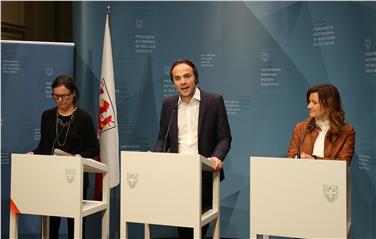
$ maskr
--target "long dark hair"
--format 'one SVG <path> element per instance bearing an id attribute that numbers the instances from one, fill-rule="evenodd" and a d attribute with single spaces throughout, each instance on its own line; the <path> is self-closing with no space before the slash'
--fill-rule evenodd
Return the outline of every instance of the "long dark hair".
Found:
<path id="1" fill-rule="evenodd" d="M 75 105 L 77 102 L 79 98 L 79 93 L 78 88 L 75 81 L 74 80 L 70 75 L 65 74 L 61 74 L 56 78 L 52 84 L 52 90 L 57 87 L 63 86 L 70 90 L 70 93 L 75 93 L 75 95 L 73 99 L 73 104 Z"/>
<path id="2" fill-rule="evenodd" d="M 328 136 L 331 141 L 335 141 L 339 135 L 343 130 L 344 123 L 345 117 L 345 113 L 342 107 L 341 98 L 339 92 L 335 86 L 331 84 L 321 84 L 312 87 L 308 90 L 306 95 L 307 99 L 307 105 L 309 102 L 309 98 L 310 94 L 314 93 L 318 94 L 320 105 L 325 109 L 328 114 L 328 118 L 330 123 L 330 129 L 327 133 L 331 132 Z"/>

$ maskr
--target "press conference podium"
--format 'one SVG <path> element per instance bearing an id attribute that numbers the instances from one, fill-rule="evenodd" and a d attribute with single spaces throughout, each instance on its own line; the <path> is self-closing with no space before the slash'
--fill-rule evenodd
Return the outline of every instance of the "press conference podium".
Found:
<path id="1" fill-rule="evenodd" d="M 161 225 L 189 227 L 194 229 L 194 238 L 201 238 L 201 227 L 212 221 L 214 222 L 213 238 L 220 238 L 220 206 L 219 208 L 220 183 L 219 172 L 213 172 L 213 208 L 202 214 L 201 209 L 201 185 L 202 171 L 213 171 L 213 165 L 211 161 L 199 155 L 168 153 L 135 152 L 121 151 L 121 200 L 120 233 L 121 238 L 128 238 L 128 223 L 140 223 L 145 224 L 145 238 L 151 238 L 151 224 Z"/>
<path id="2" fill-rule="evenodd" d="M 347 166 L 345 161 L 337 160 L 316 160 L 258 157 L 250 156 L 250 230 L 251 228 L 250 237 L 255 238 L 259 235 L 263 235 L 267 239 L 269 235 L 299 238 L 350 238 L 351 220 L 351 181 L 349 177 Z"/>
<path id="3" fill-rule="evenodd" d="M 12 154 L 11 160 L 11 189 L 10 222 L 9 238 L 18 238 L 18 214 L 25 214 L 42 215 L 42 238 L 49 238 L 49 216 L 66 217 L 74 218 L 74 238 L 81 238 L 82 232 L 82 221 L 84 217 L 94 213 L 102 211 L 102 238 L 109 238 L 109 190 L 108 167 L 102 163 L 89 159 L 79 157 L 67 156 L 55 156 L 24 154 Z M 103 173 L 103 193 L 101 201 L 87 200 L 83 200 L 83 172 L 98 173 Z"/>

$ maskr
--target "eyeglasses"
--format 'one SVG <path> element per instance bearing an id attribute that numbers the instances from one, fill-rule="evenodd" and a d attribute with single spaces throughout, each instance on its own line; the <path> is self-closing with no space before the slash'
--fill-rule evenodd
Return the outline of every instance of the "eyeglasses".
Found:
<path id="1" fill-rule="evenodd" d="M 58 99 L 65 100 L 73 93 L 71 92 L 72 93 L 57 95 L 59 94 L 52 94 L 52 95 L 55 101 L 56 100 L 60 100 Z"/>

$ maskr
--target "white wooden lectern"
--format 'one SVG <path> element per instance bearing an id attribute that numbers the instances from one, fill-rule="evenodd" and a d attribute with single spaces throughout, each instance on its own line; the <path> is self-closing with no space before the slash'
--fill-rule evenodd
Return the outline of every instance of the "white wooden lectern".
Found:
<path id="1" fill-rule="evenodd" d="M 251 230 L 250 237 L 255 238 L 259 235 L 263 235 L 267 238 L 269 235 L 290 237 L 307 238 L 350 238 L 351 220 L 351 186 L 346 163 L 345 161 L 335 160 L 316 160 L 294 159 L 259 157 L 250 157 L 250 226 Z"/>
<path id="2" fill-rule="evenodd" d="M 49 216 L 66 217 L 74 218 L 74 238 L 81 238 L 82 232 L 82 221 L 84 217 L 97 212 L 102 211 L 102 238 L 109 238 L 109 184 L 107 171 L 108 167 L 102 163 L 89 159 L 79 157 L 67 156 L 55 156 L 24 154 L 12 154 L 11 175 L 11 194 L 10 217 L 10 225 L 9 238 L 18 238 L 18 214 L 30 214 L 42 216 L 42 238 L 49 238 Z M 83 172 L 98 173 L 103 173 L 103 188 L 102 201 L 83 200 Z"/>
<path id="3" fill-rule="evenodd" d="M 213 238 L 220 238 L 220 209 L 219 205 L 220 187 L 220 183 L 219 172 L 213 172 L 213 208 L 202 214 L 201 209 L 201 185 L 202 171 L 213 171 L 213 165 L 211 161 L 199 155 L 168 153 L 136 152 L 129 152 L 123 151 L 121 154 L 121 203 L 120 234 L 121 238 L 128 238 L 127 227 L 127 223 L 140 223 L 145 224 L 145 238 L 151 238 L 150 224 L 174 226 L 189 227 L 194 228 L 194 238 L 201 238 L 201 227 L 212 221 L 214 222 Z"/>

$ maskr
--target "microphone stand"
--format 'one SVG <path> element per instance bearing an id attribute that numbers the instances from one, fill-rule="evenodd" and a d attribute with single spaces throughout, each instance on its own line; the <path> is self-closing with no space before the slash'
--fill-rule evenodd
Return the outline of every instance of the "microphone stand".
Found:
<path id="1" fill-rule="evenodd" d="M 300 141 L 299 142 L 297 150 L 297 158 L 299 159 L 301 158 L 301 154 L 300 149 L 304 139 L 309 131 L 311 131 L 314 126 L 315 125 L 313 125 L 310 123 L 305 130 L 303 135 Z"/>
<path id="2" fill-rule="evenodd" d="M 173 117 L 178 106 L 177 104 L 174 108 L 170 118 L 168 126 L 164 139 L 163 148 L 163 152 L 166 152 L 167 148 L 166 146 L 167 140 L 171 125 Z"/>

